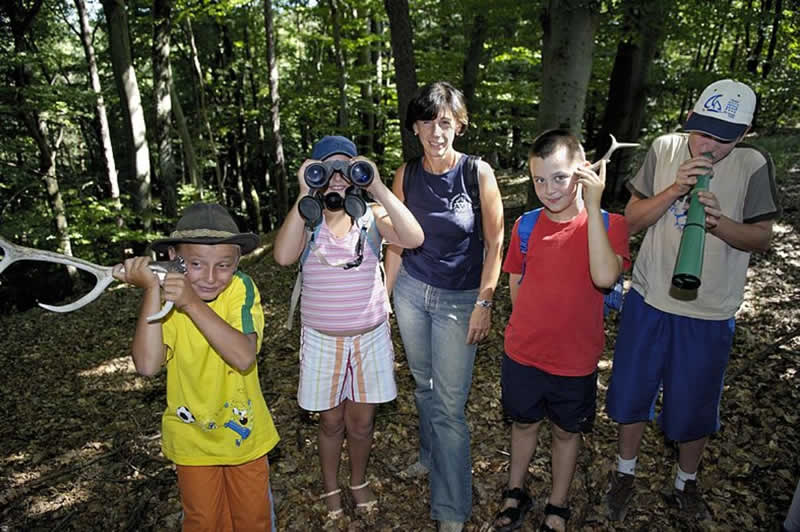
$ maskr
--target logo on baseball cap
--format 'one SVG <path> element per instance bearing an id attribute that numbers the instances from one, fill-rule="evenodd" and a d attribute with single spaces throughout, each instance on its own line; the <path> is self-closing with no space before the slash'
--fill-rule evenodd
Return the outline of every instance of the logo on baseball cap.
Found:
<path id="1" fill-rule="evenodd" d="M 728 79 L 724 79 L 713 83 L 706 87 L 695 105 L 691 114 L 684 125 L 684 130 L 704 133 L 725 142 L 733 141 L 742 135 L 752 123 L 754 113 L 756 105 L 756 96 L 750 87 L 743 83 Z"/>

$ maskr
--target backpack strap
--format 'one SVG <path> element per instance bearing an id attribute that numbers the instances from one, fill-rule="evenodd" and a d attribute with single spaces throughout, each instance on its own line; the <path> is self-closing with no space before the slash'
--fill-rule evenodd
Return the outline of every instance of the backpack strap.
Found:
<path id="1" fill-rule="evenodd" d="M 408 198 L 408 188 L 409 176 L 419 172 L 421 165 L 422 157 L 416 157 L 409 160 L 406 164 L 404 169 L 403 186 L 403 190 L 404 198 Z"/>
<path id="2" fill-rule="evenodd" d="M 519 222 L 517 228 L 520 241 L 520 250 L 523 256 L 522 272 L 518 281 L 520 285 L 525 273 L 525 259 L 527 252 L 529 239 L 535 225 L 541 213 L 542 207 L 525 212 L 519 219 Z"/>
<path id="3" fill-rule="evenodd" d="M 480 195 L 479 172 L 478 163 L 480 156 L 468 155 L 465 164 L 466 168 L 464 173 L 467 192 L 474 206 L 479 210 L 480 208 Z"/>

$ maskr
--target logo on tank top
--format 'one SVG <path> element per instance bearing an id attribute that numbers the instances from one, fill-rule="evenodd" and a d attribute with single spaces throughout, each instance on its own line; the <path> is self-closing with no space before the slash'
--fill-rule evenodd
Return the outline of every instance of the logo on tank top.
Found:
<path id="1" fill-rule="evenodd" d="M 474 220 L 474 216 L 472 207 L 472 203 L 469 197 L 466 193 L 461 193 L 451 198 L 449 205 L 450 210 L 453 214 L 454 221 L 458 226 L 467 231 L 471 230 Z"/>
<path id="2" fill-rule="evenodd" d="M 452 198 L 450 201 L 449 206 L 450 211 L 456 214 L 459 214 L 466 211 L 471 211 L 472 207 L 472 204 L 468 195 L 464 193 L 460 193 Z"/>

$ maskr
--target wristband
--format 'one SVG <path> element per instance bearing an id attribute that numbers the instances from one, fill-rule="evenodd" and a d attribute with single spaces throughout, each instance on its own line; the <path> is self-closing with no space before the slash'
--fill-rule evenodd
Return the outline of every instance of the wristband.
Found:
<path id="1" fill-rule="evenodd" d="M 493 305 L 493 300 L 479 299 L 475 302 L 475 306 L 476 306 L 484 308 L 491 308 Z"/>

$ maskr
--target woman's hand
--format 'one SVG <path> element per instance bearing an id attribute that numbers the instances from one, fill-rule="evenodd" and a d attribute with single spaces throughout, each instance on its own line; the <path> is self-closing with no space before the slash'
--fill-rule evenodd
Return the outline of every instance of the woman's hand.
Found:
<path id="1" fill-rule="evenodd" d="M 476 305 L 470 317 L 469 327 L 466 344 L 475 344 L 485 339 L 488 335 L 491 324 L 491 307 L 484 307 Z"/>

